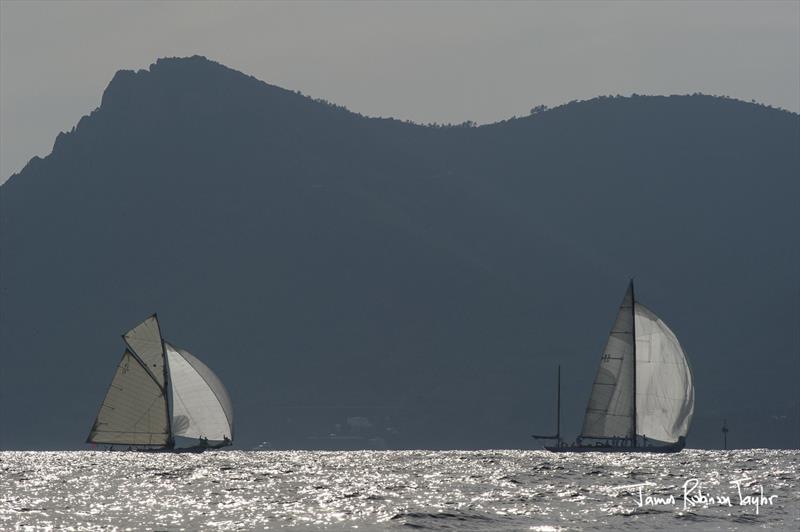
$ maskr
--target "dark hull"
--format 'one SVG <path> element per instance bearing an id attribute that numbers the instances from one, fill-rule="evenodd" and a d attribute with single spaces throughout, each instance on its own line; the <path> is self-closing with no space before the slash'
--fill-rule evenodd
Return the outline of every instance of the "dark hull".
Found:
<path id="1" fill-rule="evenodd" d="M 215 451 L 221 449 L 226 446 L 219 445 L 221 446 L 198 446 L 178 448 L 119 448 L 109 449 L 110 452 L 129 452 L 152 453 L 188 454 L 202 453 L 206 451 Z"/>
<path id="2" fill-rule="evenodd" d="M 624 446 L 596 445 L 592 446 L 586 445 L 579 445 L 545 446 L 545 450 L 558 453 L 585 453 L 589 452 L 612 453 L 676 453 L 681 451 L 685 445 L 685 441 L 681 441 L 672 444 L 657 446 L 636 447 Z"/>
<path id="3" fill-rule="evenodd" d="M 175 454 L 196 453 L 200 453 L 204 452 L 208 450 L 214 450 L 210 447 L 187 447 L 189 448 L 157 449 L 134 449 L 133 451 L 139 452 L 156 453 L 170 453 Z"/>

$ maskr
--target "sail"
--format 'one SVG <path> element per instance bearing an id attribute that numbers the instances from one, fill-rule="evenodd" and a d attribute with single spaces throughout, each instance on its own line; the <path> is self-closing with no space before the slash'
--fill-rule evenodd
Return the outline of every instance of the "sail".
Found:
<path id="1" fill-rule="evenodd" d="M 226 438 L 233 440 L 233 411 L 231 402 L 227 392 L 222 383 L 208 367 L 188 352 L 165 342 L 172 392 L 172 427 L 174 435 L 193 439 L 206 438 L 212 441 L 222 441 Z"/>
<path id="2" fill-rule="evenodd" d="M 130 349 L 143 363 L 159 385 L 164 389 L 164 362 L 162 342 L 158 320 L 156 315 L 154 314 L 122 336 Z"/>
<path id="3" fill-rule="evenodd" d="M 679 438 L 687 435 L 694 408 L 694 392 L 691 371 L 684 353 L 676 337 L 666 324 L 651 311 L 637 302 L 635 308 L 637 403 L 637 433 L 651 439 L 667 442 L 676 442 Z"/>
<path id="4" fill-rule="evenodd" d="M 86 442 L 97 443 L 135 445 L 167 445 L 169 438 L 166 397 L 161 388 L 132 353 L 127 349 L 123 355 L 90 433 Z"/>
<path id="5" fill-rule="evenodd" d="M 591 438 L 632 437 L 634 430 L 634 353 L 633 285 L 631 282 L 622 302 L 602 355 L 585 416 L 581 436 Z"/>

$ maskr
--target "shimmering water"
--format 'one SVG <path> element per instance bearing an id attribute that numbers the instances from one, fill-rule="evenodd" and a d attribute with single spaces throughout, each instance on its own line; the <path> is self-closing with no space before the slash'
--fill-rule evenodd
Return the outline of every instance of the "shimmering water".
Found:
<path id="1" fill-rule="evenodd" d="M 201 454 L 155 454 L 116 452 L 0 452 L 0 529 L 256 530 L 286 528 L 318 530 L 376 530 L 408 528 L 474 530 L 676 530 L 738 530 L 761 528 L 800 530 L 800 451 L 685 451 L 676 455 L 558 455 L 537 451 L 427 452 L 250 452 L 224 451 Z M 684 509 L 683 484 L 696 477 L 703 495 L 731 497 L 731 506 L 714 501 Z M 675 497 L 675 503 L 638 506 L 638 489 L 622 487 L 647 482 L 655 483 L 643 489 L 643 496 Z M 737 486 L 728 482 L 741 479 L 742 498 L 762 492 L 773 504 L 741 506 Z"/>

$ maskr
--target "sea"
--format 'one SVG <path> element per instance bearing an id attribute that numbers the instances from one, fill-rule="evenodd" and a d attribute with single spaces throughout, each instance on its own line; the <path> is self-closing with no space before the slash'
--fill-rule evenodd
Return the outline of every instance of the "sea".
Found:
<path id="1" fill-rule="evenodd" d="M 496 450 L 472 451 L 224 451 L 195 454 L 167 454 L 102 451 L 48 452 L 0 452 L 0 529 L 5 530 L 400 530 L 407 529 L 476 531 L 687 530 L 748 530 L 755 529 L 800 530 L 800 451 L 756 450 L 716 451 L 688 450 L 672 455 L 615 454 L 554 454 L 542 451 Z"/>

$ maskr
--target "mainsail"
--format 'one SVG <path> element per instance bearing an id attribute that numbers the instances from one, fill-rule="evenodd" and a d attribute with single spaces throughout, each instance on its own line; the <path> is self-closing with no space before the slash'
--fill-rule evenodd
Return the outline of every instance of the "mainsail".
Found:
<path id="1" fill-rule="evenodd" d="M 635 301 L 632 282 L 624 297 L 601 359 L 586 412 L 581 436 L 587 438 L 632 438 L 645 435 L 648 439 L 666 442 L 676 442 L 687 435 L 694 409 L 694 394 L 691 371 L 685 354 L 676 337 L 666 324 L 651 311 Z"/>
<path id="2" fill-rule="evenodd" d="M 626 291 L 604 349 L 587 408 L 581 435 L 587 438 L 632 438 L 634 433 L 634 418 L 635 414 L 634 395 L 635 360 L 633 307 L 634 303 L 632 282 Z"/>
<path id="3" fill-rule="evenodd" d="M 215 374 L 204 364 L 189 353 L 162 340 L 157 317 L 153 315 L 123 335 L 127 347 L 86 442 L 95 443 L 173 447 L 176 436 L 205 441 L 229 443 L 233 440 L 233 409 L 227 391 Z"/>

